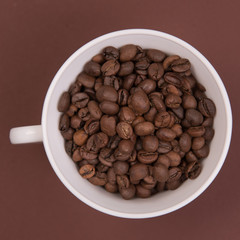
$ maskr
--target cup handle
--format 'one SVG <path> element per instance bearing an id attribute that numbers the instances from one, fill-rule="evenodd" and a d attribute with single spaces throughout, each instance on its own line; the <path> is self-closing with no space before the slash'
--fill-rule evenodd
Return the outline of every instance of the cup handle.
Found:
<path id="1" fill-rule="evenodd" d="M 40 125 L 34 125 L 32 126 L 26 126 L 14 128 L 11 129 L 9 134 L 10 142 L 13 144 L 32 143 L 35 142 L 41 142 L 43 141 L 42 126 Z"/>

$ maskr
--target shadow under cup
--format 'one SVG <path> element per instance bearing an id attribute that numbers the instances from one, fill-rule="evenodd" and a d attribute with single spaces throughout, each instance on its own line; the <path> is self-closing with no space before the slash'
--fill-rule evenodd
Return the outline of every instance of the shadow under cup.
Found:
<path id="1" fill-rule="evenodd" d="M 138 29 L 136 30 L 125 30 L 112 33 L 105 35 L 94 40 L 85 45 L 73 54 L 64 64 L 58 72 L 52 82 L 46 97 L 43 110 L 42 122 L 44 143 L 45 149 L 51 164 L 56 173 L 65 186 L 78 198 L 90 206 L 100 211 L 116 216 L 130 218 L 143 218 L 159 216 L 175 210 L 185 205 L 190 202 L 198 196 L 206 189 L 216 176 L 220 169 L 225 159 L 230 144 L 232 119 L 231 118 L 231 110 L 227 94 L 223 84 L 217 73 L 206 59 L 195 49 L 185 42 L 170 35 L 155 31 Z M 109 46 L 119 47 L 130 43 L 135 44 L 145 48 L 153 48 L 161 50 L 170 55 L 177 55 L 189 59 L 192 65 L 192 71 L 197 80 L 205 86 L 207 96 L 215 102 L 217 111 L 214 122 L 215 135 L 210 146 L 210 154 L 203 162 L 203 168 L 199 177 L 194 180 L 187 180 L 177 189 L 173 191 L 167 191 L 156 194 L 147 199 L 139 199 L 125 200 L 121 198 L 119 194 L 113 194 L 106 191 L 101 187 L 95 186 L 90 183 L 79 175 L 75 164 L 66 153 L 64 147 L 64 140 L 58 129 L 60 114 L 57 110 L 57 105 L 60 95 L 69 88 L 70 84 L 74 82 L 77 76 L 82 70 L 85 63 L 91 59 L 91 57 L 100 52 L 104 47 Z"/>

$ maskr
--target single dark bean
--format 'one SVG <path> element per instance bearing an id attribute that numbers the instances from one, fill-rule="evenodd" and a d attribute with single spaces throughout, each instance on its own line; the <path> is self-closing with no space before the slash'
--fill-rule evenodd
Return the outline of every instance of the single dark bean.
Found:
<path id="1" fill-rule="evenodd" d="M 181 58 L 177 55 L 174 55 L 166 57 L 164 61 L 163 62 L 163 66 L 164 70 L 168 70 L 172 63 L 176 60 L 180 59 Z"/>
<path id="2" fill-rule="evenodd" d="M 118 113 L 119 109 L 119 105 L 113 102 L 109 101 L 104 101 L 100 103 L 99 106 L 102 112 L 109 115 L 114 115 Z"/>
<path id="3" fill-rule="evenodd" d="M 100 76 L 101 72 L 101 68 L 100 64 L 97 63 L 92 61 L 90 61 L 86 63 L 84 67 L 84 71 L 89 75 L 95 77 Z"/>
<path id="4" fill-rule="evenodd" d="M 156 162 L 155 161 L 156 166 L 157 164 L 161 164 L 167 167 L 168 169 L 171 163 L 170 160 L 168 156 L 164 154 L 165 155 L 159 155 L 159 156 Z"/>
<path id="5" fill-rule="evenodd" d="M 96 97 L 99 102 L 107 101 L 116 102 L 118 98 L 118 96 L 117 92 L 113 87 L 109 86 L 101 86 L 96 92 Z"/>
<path id="6" fill-rule="evenodd" d="M 157 109 L 155 107 L 151 107 L 149 111 L 145 114 L 144 113 L 144 118 L 145 120 L 150 122 L 154 122 L 155 117 L 157 113 Z"/>
<path id="7" fill-rule="evenodd" d="M 109 46 L 103 49 L 103 57 L 106 61 L 110 60 L 114 59 L 112 60 L 117 60 L 119 57 L 119 50 L 112 46 Z"/>
<path id="8" fill-rule="evenodd" d="M 65 114 L 64 114 L 60 117 L 59 126 L 59 130 L 62 132 L 64 132 L 68 130 L 70 125 L 70 121 L 68 116 Z"/>
<path id="9" fill-rule="evenodd" d="M 113 168 L 116 175 L 123 175 L 127 174 L 129 168 L 129 164 L 127 162 L 123 161 L 117 161 L 113 163 Z"/>
<path id="10" fill-rule="evenodd" d="M 216 112 L 216 108 L 214 103 L 211 99 L 207 98 L 204 98 L 199 102 L 198 107 L 199 111 L 206 117 L 214 117 L 214 116 Z"/>
<path id="11" fill-rule="evenodd" d="M 188 128 L 188 129 L 187 131 L 190 136 L 195 137 L 199 137 L 203 136 L 205 132 L 205 128 L 202 126 L 198 126 L 200 127 L 192 127 Z"/>
<path id="12" fill-rule="evenodd" d="M 120 65 L 118 61 L 113 59 L 106 61 L 101 67 L 101 71 L 104 77 L 105 76 L 109 76 L 114 75 L 119 71 L 120 67 Z"/>
<path id="13" fill-rule="evenodd" d="M 185 72 L 189 70 L 191 66 L 191 65 L 188 59 L 187 59 L 182 58 L 178 59 L 173 62 L 172 61 L 171 68 L 174 72 Z"/>
<path id="14" fill-rule="evenodd" d="M 77 83 L 83 85 L 85 87 L 89 88 L 93 88 L 95 83 L 95 77 L 89 75 L 83 72 L 81 73 L 80 73 L 77 79 Z"/>
<path id="15" fill-rule="evenodd" d="M 122 79 L 113 75 L 111 76 L 106 76 L 105 75 L 104 80 L 103 82 L 105 86 L 109 86 L 113 87 L 117 92 L 122 86 Z"/>
<path id="16" fill-rule="evenodd" d="M 131 74 L 127 76 L 126 76 L 123 81 L 123 88 L 127 90 L 128 91 L 131 89 L 134 84 L 134 83 L 136 79 L 136 74 Z"/>
<path id="17" fill-rule="evenodd" d="M 165 72 L 164 78 L 165 82 L 166 82 L 175 86 L 178 88 L 181 87 L 182 83 L 182 77 L 176 73 L 171 72 L 167 72 L 166 74 Z"/>
<path id="18" fill-rule="evenodd" d="M 186 132 L 182 134 L 179 140 L 179 145 L 182 151 L 184 152 L 188 152 L 191 148 L 192 143 L 191 142 L 191 136 L 187 133 Z"/>
<path id="19" fill-rule="evenodd" d="M 181 157 L 180 154 L 173 151 L 169 151 L 171 152 L 166 153 L 166 155 L 170 160 L 170 166 L 174 167 L 179 165 L 181 161 Z"/>
<path id="20" fill-rule="evenodd" d="M 75 132 L 75 130 L 71 128 L 69 128 L 65 131 L 61 131 L 61 135 L 62 135 L 64 139 L 68 140 L 72 140 L 74 132 Z"/>
<path id="21" fill-rule="evenodd" d="M 160 140 L 165 141 L 171 141 L 176 137 L 176 133 L 172 130 L 167 128 L 160 128 L 156 133 L 156 135 Z"/>
<path id="22" fill-rule="evenodd" d="M 75 106 L 79 108 L 83 108 L 86 107 L 89 101 L 89 97 L 86 93 L 80 92 L 82 93 L 76 93 L 76 94 L 72 96 L 72 102 Z"/>
<path id="23" fill-rule="evenodd" d="M 71 118 L 70 123 L 71 127 L 75 129 L 76 129 L 80 128 L 82 120 L 76 115 L 75 115 Z"/>
<path id="24" fill-rule="evenodd" d="M 139 86 L 146 94 L 150 94 L 150 93 L 155 91 L 156 87 L 156 81 L 155 81 L 151 79 L 146 79 L 144 80 L 138 84 L 138 88 Z"/>
<path id="25" fill-rule="evenodd" d="M 145 188 L 138 184 L 137 186 L 136 184 L 136 196 L 140 197 L 141 198 L 147 198 L 151 196 L 151 190 Z"/>
<path id="26" fill-rule="evenodd" d="M 181 178 L 182 172 L 180 168 L 176 167 L 173 167 L 169 169 L 169 178 L 167 180 L 168 184 L 169 183 L 179 180 Z"/>
<path id="27" fill-rule="evenodd" d="M 205 158 L 209 155 L 209 151 L 210 151 L 209 147 L 206 143 L 201 149 L 195 150 L 193 151 L 195 155 L 199 158 Z"/>
<path id="28" fill-rule="evenodd" d="M 168 94 L 165 100 L 165 103 L 167 107 L 172 108 L 178 108 L 182 102 L 182 99 L 178 96 L 173 94 L 169 94 L 169 96 Z"/>
<path id="29" fill-rule="evenodd" d="M 85 144 L 88 138 L 88 136 L 85 132 L 84 130 L 79 130 L 75 132 L 73 136 L 74 143 L 78 145 L 79 146 L 81 146 Z"/>
<path id="30" fill-rule="evenodd" d="M 88 179 L 94 176 L 95 172 L 95 170 L 94 166 L 88 164 L 83 166 L 82 166 L 79 171 L 80 174 L 83 178 Z"/>
<path id="31" fill-rule="evenodd" d="M 99 127 L 100 125 L 98 120 L 91 118 L 90 119 L 86 121 L 84 126 L 83 128 L 85 132 L 89 135 L 90 135 L 94 134 L 98 132 L 100 127 Z"/>
<path id="32" fill-rule="evenodd" d="M 129 45 L 126 45 L 120 48 L 120 60 L 121 62 L 125 62 L 130 61 L 134 59 L 138 51 L 137 46 L 132 44 L 127 44 Z"/>
<path id="33" fill-rule="evenodd" d="M 145 151 L 148 152 L 156 152 L 158 148 L 159 143 L 157 137 L 155 136 L 147 135 L 149 136 L 145 136 L 142 142 L 142 146 Z"/>
<path id="34" fill-rule="evenodd" d="M 197 106 L 197 102 L 195 97 L 191 95 L 185 95 L 183 96 L 182 105 L 184 109 L 195 109 Z"/>
<path id="35" fill-rule="evenodd" d="M 117 125 L 116 130 L 119 136 L 120 137 L 124 139 L 130 139 L 133 134 L 133 130 L 130 124 L 129 124 L 125 122 L 119 122 Z"/>
<path id="36" fill-rule="evenodd" d="M 103 115 L 100 121 L 100 125 L 101 131 L 108 135 L 109 136 L 115 136 L 116 134 L 116 118 L 113 116 Z"/>
<path id="37" fill-rule="evenodd" d="M 106 174 L 101 172 L 96 172 L 98 173 L 94 176 L 88 179 L 89 181 L 90 182 L 94 185 L 100 186 L 104 186 L 107 182 L 107 178 Z"/>
<path id="38" fill-rule="evenodd" d="M 202 148 L 205 144 L 205 140 L 204 137 L 196 137 L 198 138 L 193 138 L 192 145 L 192 149 L 194 150 L 198 150 Z"/>
<path id="39" fill-rule="evenodd" d="M 109 183 L 106 183 L 104 187 L 105 187 L 105 190 L 111 193 L 116 193 L 118 190 L 117 184 L 112 184 L 108 182 Z"/>
<path id="40" fill-rule="evenodd" d="M 155 179 L 159 182 L 165 182 L 167 181 L 169 177 L 168 168 L 166 166 L 159 163 L 157 164 L 153 167 L 153 175 L 154 179 Z"/>
<path id="41" fill-rule="evenodd" d="M 94 56 L 93 56 L 91 60 L 94 62 L 101 64 L 105 61 L 104 56 L 103 58 L 103 54 L 98 54 Z"/>
<path id="42" fill-rule="evenodd" d="M 130 124 L 134 121 L 136 117 L 133 111 L 128 107 L 122 107 L 119 112 L 119 120 L 125 122 L 130 123 Z"/>
<path id="43" fill-rule="evenodd" d="M 158 150 L 157 148 L 158 153 L 163 154 L 167 153 L 172 150 L 172 147 L 170 142 L 163 141 L 159 141 Z"/>
<path id="44" fill-rule="evenodd" d="M 159 127 L 164 128 L 168 126 L 170 122 L 171 118 L 170 114 L 167 112 L 166 111 L 162 111 L 162 112 L 156 114 L 154 121 L 154 125 L 159 128 Z"/>
<path id="45" fill-rule="evenodd" d="M 192 126 L 197 126 L 201 125 L 203 121 L 203 117 L 201 113 L 198 111 L 194 109 L 187 109 L 185 115 L 186 120 L 188 120 L 188 121 L 191 125 Z"/>
<path id="46" fill-rule="evenodd" d="M 118 104 L 122 106 L 127 105 L 128 101 L 129 94 L 127 90 L 125 89 L 120 89 L 118 92 Z"/>
<path id="47" fill-rule="evenodd" d="M 211 141 L 213 139 L 214 135 L 214 133 L 215 133 L 213 128 L 209 127 L 206 127 L 205 130 L 205 132 L 203 136 L 204 137 L 206 141 Z"/>
<path id="48" fill-rule="evenodd" d="M 153 63 L 149 66 L 148 70 L 148 74 L 149 78 L 154 80 L 156 81 L 160 79 L 161 79 L 162 75 L 163 77 L 164 71 L 163 67 L 161 63 Z"/>
<path id="49" fill-rule="evenodd" d="M 132 184 L 130 184 L 128 188 L 123 188 L 119 189 L 119 191 L 123 199 L 127 200 L 132 199 L 135 195 L 136 189 L 134 185 Z"/>
<path id="50" fill-rule="evenodd" d="M 139 162 L 146 164 L 150 164 L 156 161 L 158 157 L 158 153 L 156 152 L 148 152 L 143 150 L 139 150 L 141 151 L 138 151 L 137 157 Z"/>
<path id="51" fill-rule="evenodd" d="M 66 112 L 68 109 L 70 105 L 70 94 L 68 92 L 64 92 L 61 96 L 58 103 L 58 111 L 61 112 Z"/>
<path id="52" fill-rule="evenodd" d="M 118 75 L 122 77 L 125 76 L 126 76 L 132 73 L 134 69 L 134 63 L 130 61 L 126 62 L 125 62 L 120 65 L 120 69 L 118 73 Z"/>
<path id="53" fill-rule="evenodd" d="M 131 183 L 132 181 L 136 181 L 140 180 L 144 178 L 148 175 L 148 168 L 146 164 L 138 163 L 134 164 L 136 165 L 131 166 L 129 170 L 130 179 Z"/>
<path id="54" fill-rule="evenodd" d="M 153 124 L 151 122 L 143 121 L 145 122 L 141 122 L 136 125 L 135 124 L 134 131 L 137 134 L 135 135 L 141 136 L 145 136 L 153 134 L 155 129 Z"/>

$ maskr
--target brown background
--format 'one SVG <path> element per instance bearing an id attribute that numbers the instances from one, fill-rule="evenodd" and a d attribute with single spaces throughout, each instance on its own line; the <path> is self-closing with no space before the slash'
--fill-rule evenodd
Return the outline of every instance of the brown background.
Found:
<path id="1" fill-rule="evenodd" d="M 240 239 L 240 206 L 239 173 L 240 166 L 239 151 L 239 142 L 240 132 L 237 124 L 240 120 L 239 109 L 239 94 L 240 84 L 239 73 L 240 35 L 239 30 L 240 16 L 239 11 L 240 5 L 238 0 L 214 1 L 182 1 L 176 0 L 166 1 L 158 1 L 150 0 L 146 1 L 128 0 L 124 1 L 104 0 L 99 1 L 95 0 L 82 1 L 78 0 L 0 0 L 0 154 L 0 239 L 113 239 L 202 239 Z M 206 56 L 220 74 L 230 96 L 235 124 L 231 147 L 225 163 L 220 173 L 208 189 L 198 198 L 187 206 L 173 213 L 157 218 L 141 220 L 128 220 L 105 215 L 85 205 L 71 194 L 57 178 L 47 159 L 42 144 L 10 145 L 8 136 L 10 128 L 23 125 L 40 124 L 42 106 L 47 89 L 56 72 L 66 59 L 76 50 L 84 44 L 96 37 L 109 32 L 127 28 L 147 28 L 159 30 L 176 36 L 190 43 Z"/>

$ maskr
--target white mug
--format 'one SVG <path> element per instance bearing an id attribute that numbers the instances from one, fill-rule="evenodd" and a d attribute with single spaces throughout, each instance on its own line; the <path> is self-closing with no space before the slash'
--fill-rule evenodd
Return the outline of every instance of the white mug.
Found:
<path id="1" fill-rule="evenodd" d="M 44 145 L 48 158 L 55 172 L 64 185 L 79 199 L 90 206 L 102 212 L 112 215 L 125 218 L 146 218 L 158 216 L 169 213 L 182 207 L 189 203 L 200 195 L 212 182 L 220 170 L 225 160 L 230 144 L 232 129 L 232 117 L 231 108 L 228 96 L 224 86 L 219 76 L 213 67 L 203 55 L 190 45 L 182 40 L 168 34 L 154 30 L 140 29 L 130 29 L 110 33 L 97 38 L 84 45 L 79 49 L 64 63 L 55 76 L 49 88 L 44 102 L 41 125 L 13 128 L 10 132 L 10 139 L 13 144 L 36 142 L 42 141 Z M 150 48 L 159 49 L 168 54 L 176 54 L 182 57 L 189 59 L 192 65 L 192 71 L 195 76 L 207 89 L 206 94 L 210 98 L 215 102 L 217 111 L 214 122 L 215 135 L 211 143 L 209 156 L 203 162 L 203 168 L 201 173 L 197 179 L 185 181 L 179 188 L 173 191 L 166 191 L 155 195 L 147 199 L 140 199 L 124 200 L 117 194 L 113 194 L 106 191 L 102 188 L 93 185 L 79 175 L 75 164 L 66 153 L 64 147 L 64 140 L 59 131 L 58 126 L 60 114 L 57 109 L 58 100 L 61 94 L 68 89 L 70 85 L 81 71 L 85 63 L 107 46 L 112 46 L 119 47 L 130 43 L 135 44 L 145 48 Z"/>

